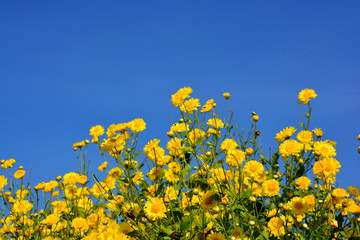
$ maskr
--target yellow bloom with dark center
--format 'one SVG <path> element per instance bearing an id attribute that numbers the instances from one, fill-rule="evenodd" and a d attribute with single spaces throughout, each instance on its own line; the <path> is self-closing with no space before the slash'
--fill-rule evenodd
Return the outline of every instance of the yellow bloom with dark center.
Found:
<path id="1" fill-rule="evenodd" d="M 173 172 L 178 173 L 180 172 L 181 168 L 180 164 L 176 162 L 172 162 L 167 165 L 168 169 L 171 169 Z"/>
<path id="2" fill-rule="evenodd" d="M 226 152 L 233 150 L 235 150 L 238 146 L 237 142 L 233 139 L 226 139 L 221 143 L 220 148 L 221 149 Z"/>
<path id="3" fill-rule="evenodd" d="M 235 150 L 231 150 L 227 152 L 226 159 L 226 163 L 230 166 L 236 167 L 237 166 L 241 165 L 245 159 L 246 155 L 246 153 L 240 150 L 236 149 Z"/>
<path id="4" fill-rule="evenodd" d="M 192 92 L 192 89 L 189 87 L 185 87 L 180 89 L 177 92 L 171 96 L 171 101 L 174 107 L 177 107 L 183 104 L 184 100 L 189 97 Z"/>
<path id="5" fill-rule="evenodd" d="M 154 221 L 158 219 L 162 219 L 166 217 L 166 214 L 167 210 L 165 205 L 162 199 L 156 197 L 154 198 L 149 198 L 145 204 L 145 206 L 144 210 L 145 214 L 149 220 Z"/>
<path id="6" fill-rule="evenodd" d="M 280 195 L 279 190 L 280 192 L 280 184 L 277 180 L 273 179 L 272 179 L 265 181 L 262 186 L 263 190 L 263 194 L 266 196 L 272 197 L 273 196 Z"/>
<path id="7" fill-rule="evenodd" d="M 274 236 L 277 237 L 285 235 L 284 221 L 279 217 L 272 217 L 268 223 L 267 225 L 270 231 L 270 236 Z"/>
<path id="8" fill-rule="evenodd" d="M 137 133 L 137 132 L 141 132 L 146 129 L 146 124 L 144 120 L 140 118 L 138 118 L 133 120 L 128 124 L 130 129 L 132 130 L 130 131 Z"/>
<path id="9" fill-rule="evenodd" d="M 308 104 L 308 103 L 311 97 L 312 98 L 316 98 L 317 96 L 317 95 L 313 89 L 305 89 L 303 90 L 299 93 L 298 98 L 299 102 L 303 104 Z"/>
<path id="10" fill-rule="evenodd" d="M 196 99 L 192 98 L 184 102 L 184 104 L 180 106 L 180 111 L 184 113 L 188 113 L 191 114 L 198 109 L 196 108 L 200 106 L 199 99 Z"/>
<path id="11" fill-rule="evenodd" d="M 305 176 L 303 176 L 299 178 L 295 181 L 296 188 L 303 190 L 307 190 L 311 183 L 311 179 L 310 179 Z"/>
<path id="12" fill-rule="evenodd" d="M 297 140 L 290 139 L 285 141 L 279 146 L 279 151 L 284 159 L 288 157 L 290 155 L 298 155 L 301 151 L 303 149 L 303 145 L 296 141 Z"/>
<path id="13" fill-rule="evenodd" d="M 14 178 L 18 179 L 22 179 L 24 176 L 26 172 L 25 170 L 18 170 L 14 173 L 13 177 L 14 175 Z"/>
<path id="14" fill-rule="evenodd" d="M 206 239 L 207 240 L 226 240 L 226 238 L 222 233 L 218 233 L 212 232 L 211 235 L 210 233 Z"/>
<path id="15" fill-rule="evenodd" d="M 3 191 L 3 187 L 8 184 L 7 180 L 8 179 L 4 177 L 6 176 L 0 176 L 0 191 Z"/>
<path id="16" fill-rule="evenodd" d="M 224 124 L 221 119 L 216 118 L 212 118 L 207 121 L 207 125 L 214 127 L 216 129 L 225 127 L 224 126 Z"/>
<path id="17" fill-rule="evenodd" d="M 255 178 L 262 174 L 264 170 L 264 166 L 261 163 L 254 160 L 251 160 L 246 163 L 243 170 L 246 176 L 250 177 Z"/>
<path id="18" fill-rule="evenodd" d="M 214 196 L 216 195 L 216 192 L 212 190 L 208 190 L 203 196 L 200 203 L 200 207 L 205 211 L 207 211 L 214 206 L 215 206 L 216 202 L 216 200 L 214 200 Z"/>
<path id="19" fill-rule="evenodd" d="M 308 210 L 308 205 L 304 198 L 298 197 L 293 197 L 290 202 L 288 202 L 289 207 L 292 212 L 293 215 L 295 216 L 300 215 L 304 215 L 306 214 Z"/>
<path id="20" fill-rule="evenodd" d="M 318 153 L 320 154 L 320 158 L 335 157 L 336 155 L 336 151 L 334 147 L 330 144 L 324 141 L 316 141 L 318 142 L 314 142 L 313 151 Z"/>
<path id="21" fill-rule="evenodd" d="M 279 143 L 280 143 L 286 139 L 289 139 L 290 138 L 292 134 L 296 132 L 296 129 L 294 127 L 290 126 L 291 127 L 288 127 L 284 129 L 278 133 L 276 135 L 275 140 Z"/>
<path id="22" fill-rule="evenodd" d="M 313 135 L 311 131 L 307 130 L 302 130 L 304 131 L 301 131 L 297 134 L 297 138 L 299 142 L 304 143 L 310 143 L 313 139 Z"/>

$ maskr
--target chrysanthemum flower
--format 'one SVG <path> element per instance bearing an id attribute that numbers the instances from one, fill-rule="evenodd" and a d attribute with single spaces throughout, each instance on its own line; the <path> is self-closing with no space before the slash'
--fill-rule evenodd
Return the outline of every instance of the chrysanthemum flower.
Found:
<path id="1" fill-rule="evenodd" d="M 98 137 L 104 134 L 104 128 L 100 125 L 95 125 L 97 126 L 93 126 L 90 130 L 90 133 L 89 134 L 94 137 Z"/>
<path id="2" fill-rule="evenodd" d="M 313 168 L 313 173 L 317 175 L 321 179 L 332 183 L 335 181 L 335 177 L 336 173 L 340 171 L 339 168 L 341 168 L 341 166 L 339 162 L 336 159 L 332 158 L 325 158 L 325 159 L 315 162 Z"/>
<path id="3" fill-rule="evenodd" d="M 154 221 L 158 219 L 161 219 L 166 217 L 166 213 L 167 211 L 164 203 L 162 199 L 156 197 L 154 198 L 149 198 L 145 204 L 145 210 L 144 208 L 145 214 L 149 220 Z"/>
<path id="4" fill-rule="evenodd" d="M 350 194 L 356 197 L 360 195 L 359 190 L 357 187 L 353 186 L 349 186 L 347 189 L 347 190 L 349 193 Z"/>
<path id="5" fill-rule="evenodd" d="M 280 185 L 278 181 L 274 179 L 270 179 L 270 180 L 265 181 L 262 186 L 263 190 L 263 194 L 266 196 L 272 197 L 273 196 L 280 195 L 279 190 L 280 192 Z"/>
<path id="6" fill-rule="evenodd" d="M 303 176 L 299 178 L 295 181 L 296 188 L 303 190 L 307 190 L 311 183 L 311 179 L 310 179 L 305 176 Z"/>
<path id="7" fill-rule="evenodd" d="M 322 137 L 324 134 L 322 130 L 320 129 L 322 128 L 317 128 L 311 131 L 318 137 Z"/>
<path id="8" fill-rule="evenodd" d="M 307 130 L 302 130 L 304 131 L 300 131 L 297 135 L 297 139 L 302 143 L 310 143 L 313 139 L 313 135 L 311 131 Z"/>
<path id="9" fill-rule="evenodd" d="M 279 147 L 279 151 L 284 159 L 288 157 L 290 155 L 296 155 L 300 153 L 303 147 L 304 146 L 295 140 L 291 139 L 284 141 Z"/>
<path id="10" fill-rule="evenodd" d="M 200 106 L 200 105 L 199 101 L 201 100 L 192 98 L 184 102 L 184 104 L 180 106 L 180 111 L 183 112 L 191 114 L 195 111 L 198 109 L 196 108 Z"/>
<path id="11" fill-rule="evenodd" d="M 284 221 L 279 217 L 272 217 L 268 223 L 268 225 L 267 225 L 270 231 L 270 236 L 274 236 L 276 237 L 283 236 L 285 234 Z"/>
<path id="12" fill-rule="evenodd" d="M 336 151 L 334 147 L 330 144 L 324 141 L 316 141 L 318 142 L 314 142 L 314 144 L 313 151 L 319 153 L 321 158 L 334 157 L 336 156 Z"/>
<path id="13" fill-rule="evenodd" d="M 188 140 L 190 144 L 195 144 L 199 138 L 204 137 L 205 135 L 205 133 L 201 130 L 196 128 L 192 130 L 188 133 Z"/>
<path id="14" fill-rule="evenodd" d="M 177 107 L 183 104 L 184 100 L 189 97 L 189 96 L 192 92 L 192 89 L 189 87 L 185 87 L 180 89 L 177 92 L 171 96 L 171 102 L 172 102 L 174 107 Z"/>
<path id="15" fill-rule="evenodd" d="M 291 210 L 293 215 L 295 216 L 300 215 L 304 215 L 308 210 L 308 205 L 306 201 L 303 198 L 299 197 L 293 197 L 290 202 L 288 202 L 290 210 Z"/>
<path id="16" fill-rule="evenodd" d="M 246 163 L 243 170 L 246 175 L 246 176 L 250 177 L 255 178 L 262 174 L 264 170 L 264 166 L 261 163 L 254 160 L 251 160 Z"/>
<path id="17" fill-rule="evenodd" d="M 201 112 L 207 112 L 211 111 L 212 107 L 213 109 L 214 104 L 214 100 L 212 99 L 211 99 L 207 101 L 205 105 L 203 105 Z"/>
<path id="18" fill-rule="evenodd" d="M 226 152 L 228 151 L 235 150 L 236 146 L 237 148 L 238 146 L 237 142 L 233 139 L 226 139 L 221 143 L 220 148 L 221 149 Z"/>
<path id="19" fill-rule="evenodd" d="M 181 149 L 183 144 L 181 139 L 174 137 L 176 138 L 172 138 L 167 144 L 166 148 L 169 152 L 170 155 L 177 156 L 181 154 Z"/>
<path id="20" fill-rule="evenodd" d="M 233 167 L 241 165 L 245 159 L 246 155 L 246 153 L 240 150 L 236 149 L 235 150 L 231 150 L 227 152 L 226 158 L 226 162 L 229 166 L 233 166 Z"/>
<path id="21" fill-rule="evenodd" d="M 280 143 L 286 139 L 290 138 L 293 133 L 297 131 L 296 130 L 294 127 L 290 126 L 291 127 L 288 127 L 284 129 L 278 133 L 276 135 L 275 140 L 279 143 Z"/>
<path id="22" fill-rule="evenodd" d="M 6 176 L 0 176 L 0 191 L 3 191 L 3 187 L 8 184 L 7 180 L 8 179 L 4 177 Z"/>
<path id="23" fill-rule="evenodd" d="M 312 98 L 316 98 L 317 96 L 317 95 L 313 89 L 305 89 L 303 90 L 299 93 L 298 98 L 299 102 L 303 104 L 308 104 L 308 103 L 311 97 Z"/>
<path id="24" fill-rule="evenodd" d="M 215 206 L 216 202 L 217 201 L 213 199 L 213 195 L 214 197 L 216 194 L 216 192 L 212 190 L 208 190 L 203 196 L 200 203 L 200 207 L 205 211 L 207 211 L 214 206 Z"/>
<path id="25" fill-rule="evenodd" d="M 226 240 L 225 236 L 221 233 L 217 233 L 213 232 L 205 239 L 208 240 Z"/>
<path id="26" fill-rule="evenodd" d="M 25 170 L 18 170 L 14 173 L 13 177 L 14 175 L 14 178 L 21 179 L 23 178 L 26 172 Z"/>
<path id="27" fill-rule="evenodd" d="M 19 200 L 15 202 L 12 209 L 13 212 L 19 214 L 25 214 L 30 211 L 33 207 L 33 205 L 27 200 Z"/>
<path id="28" fill-rule="evenodd" d="M 81 217 L 77 217 L 72 220 L 72 226 L 77 230 L 82 232 L 88 230 L 89 228 L 89 226 L 86 219 Z"/>
<path id="29" fill-rule="evenodd" d="M 212 118 L 207 121 L 207 125 L 214 127 L 216 129 L 225 127 L 224 126 L 224 124 L 221 119 L 216 118 Z"/>
<path id="30" fill-rule="evenodd" d="M 146 124 L 144 120 L 140 118 L 139 118 L 132 120 L 129 124 L 129 126 L 132 132 L 141 132 L 146 129 Z"/>

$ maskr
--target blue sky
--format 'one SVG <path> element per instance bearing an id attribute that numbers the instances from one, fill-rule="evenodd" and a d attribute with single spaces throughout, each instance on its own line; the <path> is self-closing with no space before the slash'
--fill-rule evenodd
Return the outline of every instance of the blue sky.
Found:
<path id="1" fill-rule="evenodd" d="M 297 93 L 304 88 L 314 88 L 319 97 L 312 101 L 313 117 L 311 128 L 321 127 L 325 133 L 325 138 L 338 141 L 337 158 L 343 166 L 337 177 L 338 186 L 360 185 L 357 179 L 360 159 L 357 149 L 360 144 L 355 138 L 360 132 L 360 26 L 360 1 L 174 1 L 82 1 L 10 1 L 0 0 L 0 7 L 0 132 L 0 159 L 13 158 L 28 171 L 32 166 L 32 184 L 52 180 L 56 176 L 77 170 L 76 155 L 72 149 L 72 143 L 91 137 L 87 134 L 91 126 L 100 124 L 106 127 L 113 123 L 126 122 L 141 116 L 147 123 L 147 129 L 141 136 L 142 145 L 152 138 L 160 138 L 163 147 L 167 141 L 166 134 L 170 126 L 169 114 L 174 120 L 180 116 L 170 103 L 170 96 L 181 87 L 190 86 L 194 89 L 193 97 L 200 98 L 202 103 L 213 97 L 225 114 L 226 104 L 222 96 L 223 92 L 231 92 L 231 104 L 240 127 L 247 131 L 252 110 L 260 115 L 259 127 L 264 146 L 275 146 L 274 134 L 288 126 L 294 126 L 300 130 L 297 103 Z M 95 146 L 90 146 L 88 157 L 95 168 L 102 162 Z"/>

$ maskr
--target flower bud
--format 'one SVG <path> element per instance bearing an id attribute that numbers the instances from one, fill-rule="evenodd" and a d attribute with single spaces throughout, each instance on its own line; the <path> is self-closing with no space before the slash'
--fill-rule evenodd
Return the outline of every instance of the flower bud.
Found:
<path id="1" fill-rule="evenodd" d="M 358 139 L 360 142 L 360 133 L 357 137 L 357 141 Z"/>
<path id="2" fill-rule="evenodd" d="M 180 120 L 179 118 L 179 123 L 183 123 L 184 121 L 184 119 L 182 117 Z"/>
<path id="3" fill-rule="evenodd" d="M 257 115 L 255 115 L 252 117 L 253 121 L 257 122 L 259 120 L 259 116 Z"/>
<path id="4" fill-rule="evenodd" d="M 223 97 L 228 100 L 230 97 L 230 93 L 226 92 L 227 93 L 223 93 Z"/>
<path id="5" fill-rule="evenodd" d="M 254 226 L 255 225 L 255 221 L 251 220 L 249 221 L 249 225 Z"/>
<path id="6" fill-rule="evenodd" d="M 212 212 L 216 214 L 220 212 L 220 210 L 219 206 L 215 206 L 212 208 Z"/>
<path id="7" fill-rule="evenodd" d="M 1 160 L 1 162 L 0 163 L 3 164 L 5 163 L 5 160 Z"/>
<path id="8" fill-rule="evenodd" d="M 360 148 L 359 146 L 357 150 L 358 152 L 359 154 L 360 152 Z"/>
<path id="9" fill-rule="evenodd" d="M 344 217 L 348 215 L 348 212 L 346 211 L 342 211 L 342 216 L 344 216 Z"/>
<path id="10" fill-rule="evenodd" d="M 253 149 L 251 148 L 247 148 L 245 151 L 247 155 L 252 155 L 253 153 Z"/>
<path id="11" fill-rule="evenodd" d="M 19 166 L 18 169 L 19 170 L 23 170 L 23 166 Z"/>
<path id="12" fill-rule="evenodd" d="M 330 227 L 333 228 L 337 228 L 338 227 L 338 223 L 337 220 L 333 219 L 330 221 Z"/>
<path id="13" fill-rule="evenodd" d="M 211 156 L 211 152 L 209 151 L 205 153 L 206 157 L 210 157 Z"/>
<path id="14" fill-rule="evenodd" d="M 260 136 L 260 131 L 258 130 L 255 131 L 255 136 Z"/>
<path id="15" fill-rule="evenodd" d="M 85 141 L 85 144 L 89 144 L 90 142 L 87 138 Z"/>
<path id="16" fill-rule="evenodd" d="M 193 167 L 194 170 L 198 170 L 198 167 L 196 166 Z"/>
<path id="17" fill-rule="evenodd" d="M 193 190 L 193 194 L 198 195 L 199 194 L 199 190 L 196 188 L 194 189 Z"/>
<path id="18" fill-rule="evenodd" d="M 168 131 L 170 132 L 167 132 L 167 136 L 170 138 L 173 138 L 174 137 L 174 133 L 172 131 Z"/>
<path id="19" fill-rule="evenodd" d="M 249 199 L 250 201 L 254 203 L 255 201 L 256 203 L 256 198 L 253 196 L 252 195 Z"/>
<path id="20" fill-rule="evenodd" d="M 298 164 L 301 165 L 305 162 L 304 161 L 301 157 L 298 161 Z"/>

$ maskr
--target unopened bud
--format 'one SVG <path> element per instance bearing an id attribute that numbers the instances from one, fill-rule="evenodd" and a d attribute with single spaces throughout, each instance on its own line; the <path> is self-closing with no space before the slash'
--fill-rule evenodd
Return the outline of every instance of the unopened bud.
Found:
<path id="1" fill-rule="evenodd" d="M 223 93 L 223 97 L 228 100 L 230 97 L 230 93 L 226 92 L 227 93 Z"/>
<path id="2" fill-rule="evenodd" d="M 259 116 L 257 115 L 255 115 L 252 117 L 253 121 L 257 122 L 259 120 Z"/>

